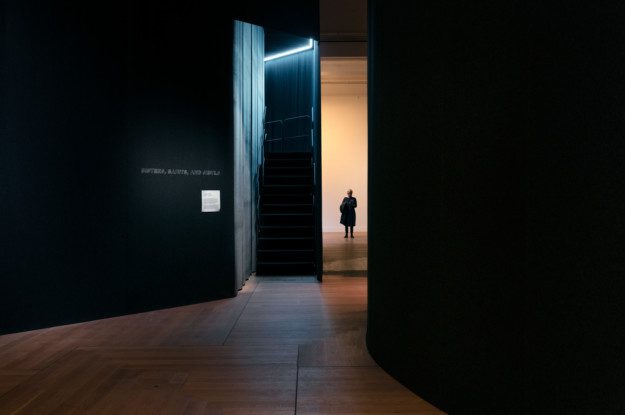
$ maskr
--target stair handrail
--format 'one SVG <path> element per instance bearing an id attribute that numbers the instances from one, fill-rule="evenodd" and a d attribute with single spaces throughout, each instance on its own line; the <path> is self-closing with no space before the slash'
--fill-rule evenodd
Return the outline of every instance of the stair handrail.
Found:
<path id="1" fill-rule="evenodd" d="M 287 121 L 291 121 L 293 120 L 307 118 L 312 120 L 312 118 L 310 115 L 304 114 L 306 115 L 302 115 L 293 117 L 286 118 L 283 120 L 286 124 Z"/>
<path id="2" fill-rule="evenodd" d="M 298 116 L 292 117 L 287 118 L 274 120 L 265 122 L 265 127 L 269 125 L 278 124 L 281 126 L 280 131 L 281 135 L 267 139 L 265 136 L 265 141 L 270 142 L 285 141 L 291 139 L 309 137 L 308 132 L 307 134 L 287 136 L 284 135 L 284 129 L 286 124 L 295 120 L 304 119 L 308 119 L 312 121 L 312 117 L 309 115 L 302 115 Z"/>
<path id="3" fill-rule="evenodd" d="M 264 123 L 265 129 L 265 134 L 263 142 L 263 145 L 265 141 L 270 142 L 276 141 L 280 141 L 283 139 L 284 135 L 284 124 L 283 120 L 275 120 L 267 122 Z M 275 124 L 279 124 L 281 128 L 280 129 L 280 137 L 276 138 L 272 138 L 268 139 L 266 131 L 267 131 L 267 127 L 268 125 L 272 125 Z"/>

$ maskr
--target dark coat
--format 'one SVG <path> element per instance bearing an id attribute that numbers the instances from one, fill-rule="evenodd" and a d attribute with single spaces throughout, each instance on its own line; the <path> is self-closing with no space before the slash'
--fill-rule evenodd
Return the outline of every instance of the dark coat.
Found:
<path id="1" fill-rule="evenodd" d="M 340 211 L 341 209 L 341 214 L 340 223 L 346 226 L 355 226 L 356 218 L 355 208 L 357 207 L 357 202 L 356 198 L 352 197 L 346 197 L 342 200 Z"/>

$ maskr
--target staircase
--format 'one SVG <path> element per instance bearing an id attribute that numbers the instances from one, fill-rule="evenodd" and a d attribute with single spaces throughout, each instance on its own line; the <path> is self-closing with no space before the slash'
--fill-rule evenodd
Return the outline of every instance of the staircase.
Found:
<path id="1" fill-rule="evenodd" d="M 260 184 L 259 227 L 257 246 L 257 276 L 279 275 L 315 275 L 315 261 L 313 190 L 313 169 L 311 153 L 272 153 L 266 152 L 265 157 L 263 179 Z"/>

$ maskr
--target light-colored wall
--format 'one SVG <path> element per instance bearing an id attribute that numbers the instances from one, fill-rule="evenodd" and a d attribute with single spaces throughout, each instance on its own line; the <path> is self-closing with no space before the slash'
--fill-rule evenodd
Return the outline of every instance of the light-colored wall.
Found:
<path id="1" fill-rule="evenodd" d="M 355 231 L 367 231 L 367 225 L 367 122 L 367 93 L 366 84 L 332 83 L 328 84 L 324 83 L 322 87 L 322 178 L 323 208 L 322 219 L 324 232 L 345 230 L 339 222 L 340 218 L 339 206 L 348 188 L 352 188 L 358 201 L 358 206 L 356 210 L 356 224 Z"/>

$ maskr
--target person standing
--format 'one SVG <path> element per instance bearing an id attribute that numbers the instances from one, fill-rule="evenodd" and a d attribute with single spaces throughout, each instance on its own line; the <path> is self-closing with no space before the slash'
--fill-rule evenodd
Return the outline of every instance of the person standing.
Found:
<path id="1" fill-rule="evenodd" d="M 351 188 L 347 192 L 347 197 L 344 198 L 340 206 L 340 210 L 341 214 L 340 223 L 345 226 L 345 234 L 344 238 L 348 238 L 348 227 L 350 231 L 351 238 L 354 238 L 353 232 L 353 228 L 355 225 L 356 218 L 355 209 L 357 206 L 357 202 L 356 198 L 352 197 L 353 192 Z"/>

